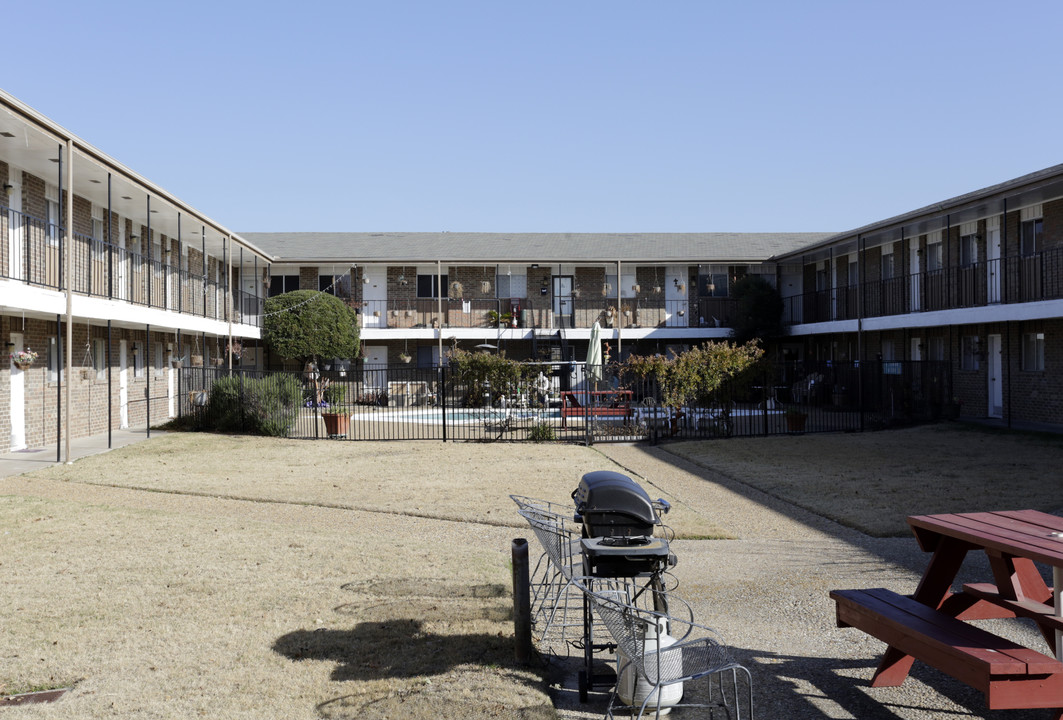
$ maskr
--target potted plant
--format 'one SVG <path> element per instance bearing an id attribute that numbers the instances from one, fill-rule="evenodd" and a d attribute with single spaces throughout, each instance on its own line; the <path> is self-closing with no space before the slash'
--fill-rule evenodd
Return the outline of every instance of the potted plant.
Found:
<path id="1" fill-rule="evenodd" d="M 804 431 L 808 415 L 805 411 L 795 407 L 790 407 L 785 410 L 784 415 L 787 425 L 788 432 L 802 432 Z"/>
<path id="2" fill-rule="evenodd" d="M 411 363 L 412 357 L 408 352 L 404 351 L 398 355 L 399 360 L 404 363 Z"/>
<path id="3" fill-rule="evenodd" d="M 11 360 L 19 369 L 24 370 L 29 369 L 39 357 L 37 353 L 28 348 L 14 352 L 10 356 Z"/>
<path id="4" fill-rule="evenodd" d="M 347 401 L 347 386 L 342 384 L 335 384 L 329 383 L 323 391 L 322 416 L 325 426 L 327 437 L 331 439 L 346 438 L 349 433 L 351 417 Z"/>

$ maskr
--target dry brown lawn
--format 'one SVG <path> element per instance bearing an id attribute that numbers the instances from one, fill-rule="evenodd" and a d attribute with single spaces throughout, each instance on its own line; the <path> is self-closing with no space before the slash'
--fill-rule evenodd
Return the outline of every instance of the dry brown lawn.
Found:
<path id="1" fill-rule="evenodd" d="M 192 434 L 173 434 L 22 477 L 0 479 L 0 694 L 73 684 L 75 689 L 56 704 L 1 711 L 14 717 L 259 718 L 554 718 L 541 670 L 519 668 L 512 662 L 509 559 L 510 541 L 523 530 L 509 493 L 566 501 L 582 472 L 618 467 L 597 449 L 569 445 L 309 442 Z M 877 535 L 903 533 L 903 516 L 915 512 L 1012 507 L 1058 508 L 1054 484 L 1061 446 L 1059 439 L 936 427 L 886 433 L 792 437 L 677 444 L 666 449 L 705 466 L 705 488 L 718 472 Z M 669 521 L 684 538 L 728 536 L 696 508 L 700 491 L 687 484 Z M 649 492 L 669 494 L 668 477 L 658 477 Z"/>
<path id="2" fill-rule="evenodd" d="M 949 423 L 876 433 L 801 435 L 674 444 L 667 447 L 670 452 L 746 484 L 876 537 L 909 535 L 905 518 L 914 514 L 1031 508 L 1053 513 L 1063 507 L 1057 480 L 1063 456 L 1063 437 L 1038 433 L 1010 432 L 963 424 Z"/>

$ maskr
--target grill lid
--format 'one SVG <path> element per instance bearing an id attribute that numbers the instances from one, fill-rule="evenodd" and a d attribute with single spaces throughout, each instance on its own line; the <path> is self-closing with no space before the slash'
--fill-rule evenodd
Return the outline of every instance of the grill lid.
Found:
<path id="1" fill-rule="evenodd" d="M 609 524 L 619 523 L 641 525 L 647 527 L 643 532 L 652 532 L 652 526 L 659 521 L 648 494 L 629 477 L 614 471 L 595 471 L 584 475 L 572 495 L 576 508 L 576 522 L 584 522 L 585 515 L 592 524 L 604 523 Z"/>

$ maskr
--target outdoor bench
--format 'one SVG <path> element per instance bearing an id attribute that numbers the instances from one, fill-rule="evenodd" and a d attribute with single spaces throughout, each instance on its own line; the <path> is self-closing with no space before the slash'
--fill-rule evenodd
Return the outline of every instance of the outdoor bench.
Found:
<path id="1" fill-rule="evenodd" d="M 838 627 L 854 627 L 885 642 L 891 647 L 938 669 L 984 693 L 988 709 L 1055 708 L 1060 706 L 1063 695 L 1063 662 L 966 623 L 910 598 L 882 588 L 861 590 L 836 590 L 829 594 L 836 603 Z M 904 681 L 878 675 L 872 685 L 877 686 L 897 685 Z"/>
<path id="2" fill-rule="evenodd" d="M 561 409 L 562 427 L 566 427 L 568 417 L 606 417 L 628 419 L 631 415 L 631 402 L 634 394 L 628 390 L 619 391 L 592 391 L 588 392 L 570 391 L 562 391 L 561 396 Z M 581 400 L 590 400 L 589 404 L 585 405 Z"/>

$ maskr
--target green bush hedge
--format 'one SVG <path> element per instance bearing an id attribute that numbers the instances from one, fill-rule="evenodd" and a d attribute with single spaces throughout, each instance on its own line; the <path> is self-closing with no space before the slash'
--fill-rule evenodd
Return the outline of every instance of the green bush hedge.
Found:
<path id="1" fill-rule="evenodd" d="M 278 374 L 256 379 L 231 376 L 218 379 L 213 384 L 204 424 L 206 429 L 224 432 L 234 432 L 282 437 L 287 436 L 294 425 L 303 402 L 302 388 L 298 380 L 290 375 Z"/>

